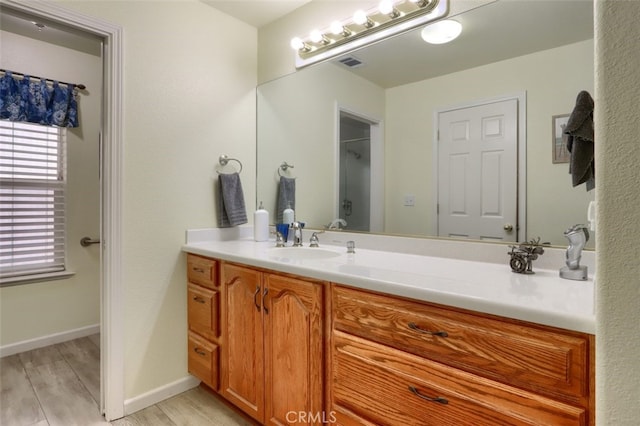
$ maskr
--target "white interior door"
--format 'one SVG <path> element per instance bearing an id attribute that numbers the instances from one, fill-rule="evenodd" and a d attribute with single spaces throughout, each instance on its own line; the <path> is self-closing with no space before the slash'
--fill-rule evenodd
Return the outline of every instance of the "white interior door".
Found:
<path id="1" fill-rule="evenodd" d="M 438 236 L 503 241 L 517 241 L 518 137 L 518 100 L 510 99 L 438 113 Z"/>

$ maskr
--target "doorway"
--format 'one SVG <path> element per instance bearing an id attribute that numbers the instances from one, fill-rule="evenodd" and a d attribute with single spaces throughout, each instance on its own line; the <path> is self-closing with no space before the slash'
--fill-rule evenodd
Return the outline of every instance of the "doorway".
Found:
<path id="1" fill-rule="evenodd" d="M 65 27 L 100 38 L 103 44 L 102 94 L 103 99 L 101 116 L 102 132 L 100 136 L 101 174 L 100 237 L 102 241 L 100 280 L 100 318 L 101 340 L 100 346 L 101 390 L 101 409 L 107 420 L 113 420 L 124 416 L 124 353 L 122 292 L 122 211 L 123 185 L 122 181 L 123 157 L 123 87 L 122 83 L 123 63 L 123 31 L 121 27 L 80 14 L 49 2 L 26 3 L 19 0 L 0 0 L 2 7 L 22 14 L 27 19 L 42 20 Z"/>
<path id="2" fill-rule="evenodd" d="M 341 109 L 339 113 L 338 158 L 338 186 L 337 213 L 336 218 L 343 219 L 346 224 L 344 228 L 354 231 L 380 231 L 382 227 L 382 207 L 380 202 L 382 170 L 380 166 L 381 150 L 381 135 L 379 122 L 355 113 Z"/>
<path id="3" fill-rule="evenodd" d="M 520 199 L 523 195 L 524 165 L 520 157 L 524 155 L 524 142 L 522 133 L 520 99 L 515 97 L 486 101 L 437 112 L 437 153 L 435 157 L 437 174 L 437 236 L 511 242 L 519 241 L 524 232 L 523 212 L 520 208 Z"/>

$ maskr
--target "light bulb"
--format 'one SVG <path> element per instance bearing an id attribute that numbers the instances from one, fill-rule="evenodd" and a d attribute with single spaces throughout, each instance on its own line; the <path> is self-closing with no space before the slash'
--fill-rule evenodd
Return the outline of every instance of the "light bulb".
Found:
<path id="1" fill-rule="evenodd" d="M 443 44 L 451 41 L 458 37 L 462 31 L 462 27 L 459 22 L 452 20 L 444 20 L 425 26 L 421 32 L 421 36 L 425 42 L 433 44 Z"/>
<path id="2" fill-rule="evenodd" d="M 322 34 L 319 30 L 315 29 L 310 32 L 310 40 L 315 43 L 317 43 L 321 41 L 322 39 Z"/>
<path id="3" fill-rule="evenodd" d="M 292 49 L 296 50 L 300 50 L 305 48 L 305 44 L 302 39 L 298 37 L 295 37 L 291 39 L 290 45 Z"/>
<path id="4" fill-rule="evenodd" d="M 332 34 L 337 35 L 342 35 L 343 37 L 347 37 L 351 35 L 352 33 L 349 29 L 344 26 L 340 21 L 333 21 L 330 26 L 330 30 Z"/>
<path id="5" fill-rule="evenodd" d="M 330 25 L 330 31 L 335 35 L 339 35 L 343 33 L 344 29 L 344 28 L 341 22 L 337 21 L 333 21 Z"/>
<path id="6" fill-rule="evenodd" d="M 393 18 L 397 17 L 399 14 L 397 10 L 395 9 L 393 0 L 382 0 L 379 5 L 378 9 L 381 14 L 389 15 Z"/>
<path id="7" fill-rule="evenodd" d="M 359 25 L 363 25 L 366 24 L 369 20 L 366 13 L 362 10 L 357 10 L 353 16 L 353 22 Z"/>

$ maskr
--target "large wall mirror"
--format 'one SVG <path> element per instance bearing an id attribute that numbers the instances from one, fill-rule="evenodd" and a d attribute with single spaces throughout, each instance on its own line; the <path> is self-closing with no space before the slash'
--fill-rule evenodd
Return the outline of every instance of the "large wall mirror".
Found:
<path id="1" fill-rule="evenodd" d="M 572 187 L 568 163 L 563 163 L 556 146 L 556 128 L 573 109 L 577 95 L 581 90 L 594 91 L 593 1 L 498 0 L 449 17 L 463 24 L 462 35 L 448 44 L 430 45 L 421 40 L 421 27 L 335 59 L 306 68 L 258 86 L 257 198 L 271 213 L 272 223 L 277 216 L 276 204 L 280 175 L 296 178 L 296 218 L 311 228 L 323 228 L 336 218 L 345 219 L 348 230 L 413 236 L 465 238 L 509 242 L 540 238 L 542 242 L 565 246 L 564 230 L 577 223 L 587 223 L 587 204 L 595 199 L 594 191 L 587 192 L 585 186 Z M 460 150 L 457 141 L 476 138 L 490 143 L 478 152 Z M 295 167 L 284 170 L 279 167 L 284 162 Z M 507 137 L 502 145 L 494 140 Z M 472 220 L 458 221 L 468 215 Z M 594 237 L 588 246 L 594 248 Z"/>

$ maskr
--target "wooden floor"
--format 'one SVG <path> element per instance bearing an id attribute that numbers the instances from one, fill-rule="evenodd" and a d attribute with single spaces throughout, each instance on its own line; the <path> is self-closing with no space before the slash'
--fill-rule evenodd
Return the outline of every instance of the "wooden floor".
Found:
<path id="1" fill-rule="evenodd" d="M 252 424 L 202 388 L 198 387 L 111 423 L 105 421 L 99 410 L 100 384 L 100 363 L 99 335 L 94 335 L 6 357 L 0 359 L 0 425 L 15 426 L 83 426 L 104 425 L 127 426 L 177 426 L 188 425 L 243 426 Z"/>

